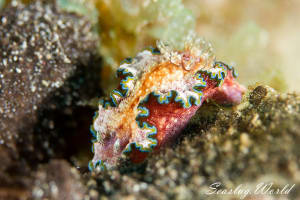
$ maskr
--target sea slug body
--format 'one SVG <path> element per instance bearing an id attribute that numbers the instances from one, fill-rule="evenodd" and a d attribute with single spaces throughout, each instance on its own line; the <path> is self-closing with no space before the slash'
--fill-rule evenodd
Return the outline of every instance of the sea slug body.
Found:
<path id="1" fill-rule="evenodd" d="M 212 54 L 210 45 L 200 39 L 193 39 L 186 42 L 185 48 L 181 51 L 177 51 L 161 42 L 157 44 L 157 48 L 153 48 L 145 50 L 137 54 L 135 58 L 126 59 L 121 65 L 117 71 L 117 75 L 120 80 L 119 86 L 112 92 L 107 100 L 101 100 L 99 106 L 99 110 L 95 115 L 93 124 L 90 129 L 94 136 L 92 149 L 94 153 L 94 157 L 89 164 L 90 169 L 99 168 L 108 168 L 116 166 L 122 154 L 127 155 L 133 162 L 137 163 L 143 161 L 146 157 L 148 153 L 157 150 L 167 143 L 182 130 L 189 120 L 195 113 L 205 100 L 210 99 L 222 104 L 236 104 L 240 102 L 245 89 L 235 81 L 236 72 L 232 67 L 220 62 L 216 62 Z"/>

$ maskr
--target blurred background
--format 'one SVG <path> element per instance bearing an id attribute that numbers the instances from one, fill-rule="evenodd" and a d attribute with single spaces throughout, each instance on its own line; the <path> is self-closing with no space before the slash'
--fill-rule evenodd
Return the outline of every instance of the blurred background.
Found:
<path id="1" fill-rule="evenodd" d="M 194 1 L 188 0 L 183 2 L 187 8 L 191 9 L 196 18 L 197 23 L 196 28 L 197 32 L 209 40 L 213 45 L 217 58 L 237 66 L 240 76 L 240 81 L 246 85 L 258 83 L 262 83 L 267 84 L 281 91 L 300 91 L 299 84 L 296 83 L 300 77 L 300 59 L 299 55 L 300 49 L 300 32 L 299 19 L 300 1 L 294 0 L 280 1 L 282 0 L 269 0 L 261 1 L 257 0 L 249 1 L 227 0 L 208 0 Z"/>
<path id="2" fill-rule="evenodd" d="M 300 48 L 300 32 L 299 19 L 300 1 L 294 0 L 254 0 L 250 1 L 228 0 L 58 0 L 57 2 L 62 9 L 84 15 L 94 22 L 95 29 L 101 37 L 101 42 L 99 53 L 105 58 L 102 73 L 102 87 L 110 91 L 114 86 L 114 72 L 122 60 L 135 54 L 148 46 L 155 46 L 155 40 L 167 40 L 181 46 L 183 37 L 192 32 L 212 43 L 217 60 L 223 61 L 234 66 L 238 69 L 240 82 L 247 85 L 267 84 L 279 91 L 284 92 L 300 91 L 297 81 L 300 73 L 300 58 L 299 54 Z M 7 4 L 8 0 L 0 0 L 0 6 Z M 31 0 L 23 0 L 24 3 Z"/>
<path id="3" fill-rule="evenodd" d="M 300 26 L 298 25 L 300 2 L 296 0 L 266 0 L 262 1 L 256 0 L 250 1 L 228 0 L 166 0 L 162 1 L 152 0 L 141 1 L 137 0 L 120 0 L 104 1 L 94 0 L 99 12 L 100 32 L 102 36 L 102 54 L 106 56 L 107 63 L 114 68 L 123 59 L 128 56 L 133 56 L 147 45 L 155 45 L 154 41 L 158 39 L 169 40 L 174 43 L 182 44 L 181 39 L 191 31 L 195 31 L 197 35 L 212 43 L 217 60 L 221 60 L 237 67 L 240 75 L 238 80 L 245 85 L 267 84 L 279 91 L 300 91 L 297 81 L 300 73 L 300 58 L 299 54 L 300 48 Z"/>

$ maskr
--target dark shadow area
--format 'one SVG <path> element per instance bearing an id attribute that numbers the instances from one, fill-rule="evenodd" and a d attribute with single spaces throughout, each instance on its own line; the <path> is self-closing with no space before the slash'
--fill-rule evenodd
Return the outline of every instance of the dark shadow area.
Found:
<path id="1" fill-rule="evenodd" d="M 188 123 L 187 125 L 181 132 L 175 140 L 176 141 L 170 145 L 174 148 L 178 145 L 180 145 L 185 137 L 193 137 L 201 132 L 203 132 L 207 131 L 210 127 L 214 125 L 215 121 L 217 120 L 217 116 L 220 111 L 220 106 L 216 106 L 216 104 L 212 102 L 204 102 L 203 104 L 198 110 Z"/>
<path id="2" fill-rule="evenodd" d="M 34 133 L 31 138 L 26 137 L 26 130 L 22 133 L 20 135 L 24 136 L 18 145 L 21 156 L 34 170 L 39 163 L 47 163 L 50 159 L 59 158 L 67 160 L 77 167 L 85 164 L 86 160 L 92 158 L 91 147 L 91 137 L 89 129 L 96 108 L 93 108 L 87 104 L 93 98 L 102 96 L 102 91 L 100 87 L 101 59 L 99 58 L 90 59 L 90 62 L 87 66 L 79 65 L 73 75 L 65 83 L 62 87 L 52 93 L 39 110 L 38 115 L 38 121 L 34 127 Z M 33 144 L 33 146 L 29 146 L 26 144 Z"/>

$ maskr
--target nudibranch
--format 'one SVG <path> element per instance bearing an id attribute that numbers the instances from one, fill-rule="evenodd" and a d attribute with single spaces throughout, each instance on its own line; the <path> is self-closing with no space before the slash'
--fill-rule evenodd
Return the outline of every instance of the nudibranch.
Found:
<path id="1" fill-rule="evenodd" d="M 210 99 L 222 104 L 236 104 L 241 101 L 245 88 L 234 81 L 237 74 L 234 68 L 221 62 L 216 62 L 211 50 L 210 45 L 200 39 L 193 39 L 185 44 L 184 50 L 176 50 L 162 42 L 157 43 L 157 48 L 150 48 L 138 53 L 136 57 L 126 59 L 120 66 L 117 71 L 117 76 L 120 81 L 118 87 L 112 91 L 108 99 L 100 101 L 99 110 L 95 115 L 91 131 L 94 137 L 92 150 L 95 154 L 89 165 L 90 169 L 110 168 L 117 165 L 119 159 L 123 154 L 129 157 L 133 163 L 137 163 L 142 162 L 150 152 L 157 150 L 167 143 L 183 129 L 189 120 L 195 113 L 205 100 Z"/>

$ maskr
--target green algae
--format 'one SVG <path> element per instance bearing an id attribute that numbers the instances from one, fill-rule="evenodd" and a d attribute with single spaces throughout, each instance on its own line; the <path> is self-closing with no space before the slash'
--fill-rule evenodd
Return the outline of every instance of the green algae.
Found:
<path id="1" fill-rule="evenodd" d="M 195 30 L 195 19 L 190 10 L 185 8 L 181 0 L 149 1 L 135 1 L 129 0 L 123 1 L 117 0 L 113 0 L 109 2 L 102 1 L 96 2 L 100 15 L 100 34 L 102 37 L 103 43 L 101 48 L 101 52 L 104 56 L 107 63 L 115 69 L 124 58 L 134 55 L 143 48 L 148 45 L 155 45 L 155 40 L 163 40 L 168 41 L 181 47 L 183 47 L 183 38 Z"/>
<path id="2" fill-rule="evenodd" d="M 56 0 L 58 7 L 68 12 L 73 12 L 80 15 L 88 17 L 88 18 L 92 24 L 97 24 L 98 22 L 98 12 L 94 5 L 90 2 L 85 0 Z"/>
<path id="3" fill-rule="evenodd" d="M 156 40 L 164 40 L 183 48 L 183 38 L 195 31 L 195 19 L 191 11 L 185 8 L 181 0 L 147 1 L 124 0 L 126 1 L 115 0 L 111 1 L 94 1 L 99 12 L 99 27 L 102 44 L 100 48 L 100 53 L 103 55 L 104 61 L 102 76 L 102 86 L 110 92 L 111 86 L 115 81 L 113 75 L 122 60 L 126 58 L 135 55 L 148 46 L 155 46 Z"/>
<path id="4" fill-rule="evenodd" d="M 174 44 L 175 48 L 182 49 L 184 44 L 184 38 L 188 35 L 194 32 L 195 28 L 195 18 L 190 10 L 186 9 L 183 4 L 181 0 L 169 0 L 165 1 L 159 1 L 152 3 L 142 11 L 144 20 L 147 20 L 154 25 L 147 30 L 148 34 L 155 39 L 159 39 Z"/>
<path id="5" fill-rule="evenodd" d="M 0 0 L 0 9 L 2 9 L 5 3 L 5 0 Z"/>

